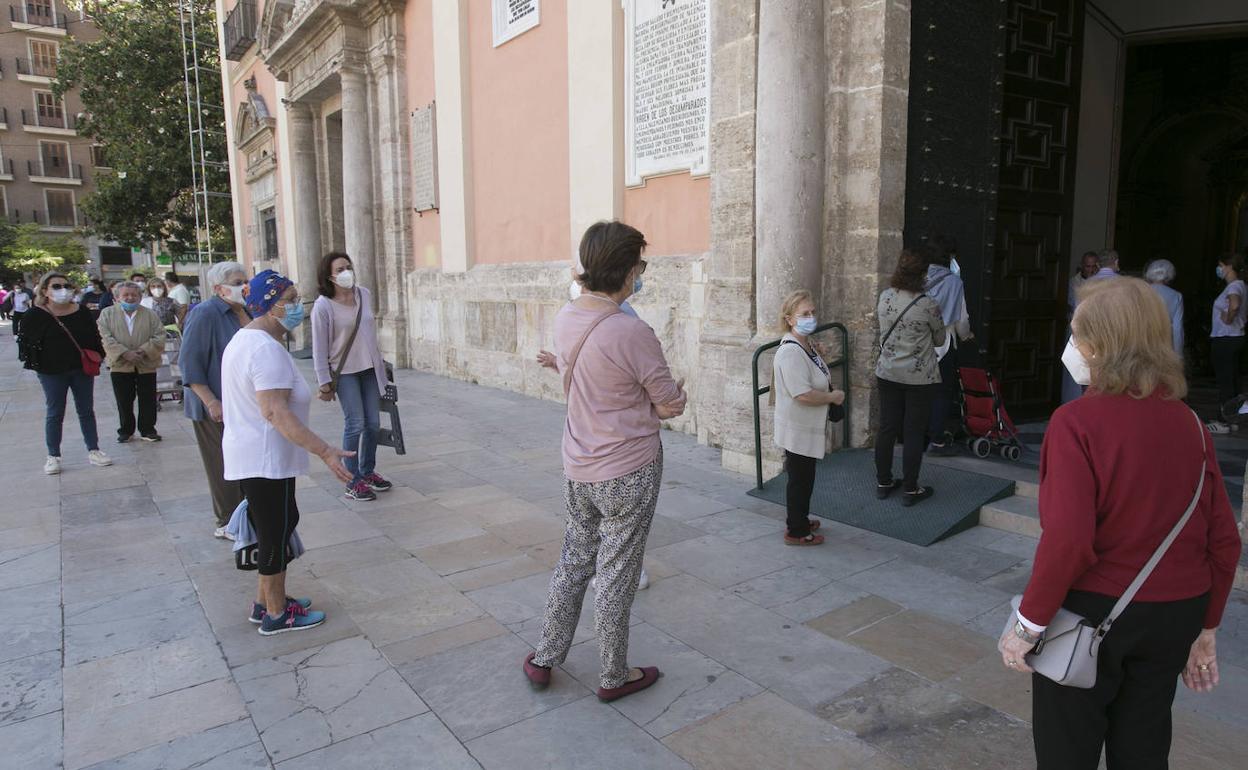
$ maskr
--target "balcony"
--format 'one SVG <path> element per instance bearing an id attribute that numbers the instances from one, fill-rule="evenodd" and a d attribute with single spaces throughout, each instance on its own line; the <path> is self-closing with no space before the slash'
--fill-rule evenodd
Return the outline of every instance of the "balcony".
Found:
<path id="1" fill-rule="evenodd" d="M 64 14 L 57 13 L 54 7 L 43 6 L 32 3 L 25 3 L 17 6 L 10 5 L 10 20 L 14 29 L 30 31 L 63 36 L 67 34 L 68 22 Z"/>
<path id="2" fill-rule="evenodd" d="M 240 61 L 256 41 L 257 22 L 256 5 L 254 0 L 239 0 L 224 21 L 224 37 L 226 58 L 233 61 Z"/>
<path id="3" fill-rule="evenodd" d="M 7 107 L 0 107 L 0 130 L 8 130 L 8 122 Z"/>
<path id="4" fill-rule="evenodd" d="M 21 117 L 24 130 L 31 133 L 37 133 L 72 136 L 76 135 L 76 119 L 72 116 L 65 115 L 64 110 L 60 108 L 54 112 L 48 111 L 34 112 L 22 108 Z"/>
<path id="5" fill-rule="evenodd" d="M 40 209 L 33 209 L 29 211 L 29 219 L 23 219 L 24 213 L 19 210 L 12 212 L 10 219 L 19 223 L 24 221 L 40 225 L 43 230 L 59 232 L 67 232 L 87 223 L 77 207 L 64 207 L 66 208 Z"/>
<path id="6" fill-rule="evenodd" d="M 82 164 L 68 164 L 63 161 L 52 163 L 42 160 L 27 160 L 27 170 L 30 181 L 36 183 L 81 186 L 83 182 Z"/>
<path id="7" fill-rule="evenodd" d="M 14 181 L 14 165 L 12 159 L 5 159 L 0 162 L 0 181 Z"/>
<path id="8" fill-rule="evenodd" d="M 16 70 L 19 81 L 45 83 L 49 83 L 56 75 L 57 69 L 55 61 L 35 60 L 18 57 L 16 61 Z"/>

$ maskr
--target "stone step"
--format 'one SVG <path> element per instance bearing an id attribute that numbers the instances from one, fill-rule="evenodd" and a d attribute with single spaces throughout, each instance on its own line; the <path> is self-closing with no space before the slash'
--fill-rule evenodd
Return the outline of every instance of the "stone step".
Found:
<path id="1" fill-rule="evenodd" d="M 980 508 L 979 521 L 981 526 L 1038 538 L 1041 533 L 1038 510 L 1038 500 L 1035 496 L 1017 495 L 988 503 Z M 1248 590 L 1248 545 L 1242 550 L 1240 561 L 1236 571 L 1234 587 L 1241 590 Z M 1244 528 L 1241 523 L 1241 537 L 1244 533 Z"/>

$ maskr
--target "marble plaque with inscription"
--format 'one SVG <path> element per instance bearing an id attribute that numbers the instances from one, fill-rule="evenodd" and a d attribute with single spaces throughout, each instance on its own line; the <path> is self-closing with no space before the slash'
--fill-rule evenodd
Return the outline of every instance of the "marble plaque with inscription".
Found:
<path id="1" fill-rule="evenodd" d="M 538 25 L 540 21 L 540 0 L 493 0 L 493 46 L 498 47 Z"/>
<path id="2" fill-rule="evenodd" d="M 627 184 L 639 185 L 649 176 L 688 170 L 695 174 L 709 173 L 709 111 L 710 91 L 709 0 L 625 0 L 626 134 Z"/>
<path id="3" fill-rule="evenodd" d="M 419 212 L 438 208 L 436 153 L 435 105 L 432 103 L 424 107 L 413 110 L 411 114 L 411 128 L 410 135 L 412 163 L 412 196 L 414 209 Z"/>

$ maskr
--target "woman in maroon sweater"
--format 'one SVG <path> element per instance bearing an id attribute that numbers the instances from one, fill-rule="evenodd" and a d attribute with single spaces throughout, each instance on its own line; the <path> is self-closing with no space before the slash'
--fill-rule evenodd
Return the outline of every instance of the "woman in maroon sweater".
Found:
<path id="1" fill-rule="evenodd" d="M 1198 483 L 1203 461 L 1207 462 L 1203 492 L 1190 521 L 1101 644 L 1096 685 L 1091 690 L 1067 687 L 1033 674 L 1033 730 L 1039 769 L 1095 770 L 1104 745 L 1108 768 L 1166 768 L 1171 738 L 1171 707 L 1179 675 L 1191 689 L 1207 693 L 1218 681 L 1214 638 L 1230 591 L 1240 551 L 1239 537 L 1210 436 L 1181 400 L 1187 393 L 1181 362 L 1172 349 L 1168 317 L 1160 298 L 1142 280 L 1122 278 L 1087 287 L 1072 322 L 1074 350 L 1062 356 L 1076 382 L 1091 385 L 1084 396 L 1056 410 L 1044 438 L 1040 474 L 1040 514 L 1043 531 L 1015 626 L 1004 633 L 1000 644 L 1005 664 L 1015 671 L 1032 671 L 1023 660 L 1060 606 L 1098 622 L 1104 618 L 1187 508 Z"/>

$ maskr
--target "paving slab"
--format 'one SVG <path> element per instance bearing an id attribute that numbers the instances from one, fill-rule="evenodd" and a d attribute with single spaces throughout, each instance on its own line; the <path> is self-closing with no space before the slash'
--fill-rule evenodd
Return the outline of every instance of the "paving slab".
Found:
<path id="1" fill-rule="evenodd" d="M 23 770 L 59 770 L 63 768 L 62 716 L 60 711 L 0 727 L 0 745 L 3 749 L 6 766 Z"/>
<path id="2" fill-rule="evenodd" d="M 61 573 L 61 555 L 60 546 L 56 543 L 44 543 L 0 550 L 0 591 L 57 580 Z"/>
<path id="3" fill-rule="evenodd" d="M 168 770 L 172 768 L 193 768 L 197 770 L 259 770 L 272 766 L 250 719 L 244 719 L 137 751 L 121 757 L 92 765 L 90 770 Z"/>
<path id="4" fill-rule="evenodd" d="M 995 652 L 994 640 L 953 623 L 911 610 L 907 610 L 890 616 L 846 636 L 846 641 L 894 664 L 935 682 L 942 681 Z"/>
<path id="5" fill-rule="evenodd" d="M 745 545 L 728 541 L 713 535 L 707 535 L 684 541 L 653 550 L 652 554 L 666 563 L 679 565 L 681 570 L 717 587 L 724 588 L 785 568 L 786 563 L 780 560 L 757 555 Z"/>
<path id="6" fill-rule="evenodd" d="M 441 770 L 478 770 L 480 765 L 433 713 L 426 713 L 332 744 L 277 766 L 305 770 L 373 770 L 380 768 L 426 767 Z"/>
<path id="7" fill-rule="evenodd" d="M 63 674 L 67 712 L 75 714 L 124 706 L 230 676 L 229 670 L 214 639 L 209 635 L 177 639 L 165 643 L 148 646 L 66 667 Z"/>
<path id="8" fill-rule="evenodd" d="M 783 767 L 787 770 L 828 770 L 832 768 L 852 768 L 864 770 L 900 770 L 903 766 L 854 736 L 833 726 L 771 693 L 763 693 L 722 711 L 717 715 L 666 737 L 664 743 L 694 767 L 721 770 L 754 770 L 771 767 Z"/>
<path id="9" fill-rule="evenodd" d="M 0 727 L 60 711 L 62 706 L 61 667 L 61 655 L 58 649 L 16 659 L 0 665 Z"/>
<path id="10" fill-rule="evenodd" d="M 587 697 L 469 742 L 468 747 L 486 770 L 578 770 L 589 767 L 601 770 L 632 770 L 639 768 L 658 770 L 686 770 L 691 766 L 657 740 L 644 732 L 617 711 L 591 697 Z"/>
<path id="11" fill-rule="evenodd" d="M 432 632 L 384 646 L 380 650 L 393 665 L 400 666 L 443 652 L 509 633 L 508 629 L 489 616 L 452 627 Z"/>
<path id="12" fill-rule="evenodd" d="M 688 520 L 688 526 L 698 529 L 733 543 L 741 543 L 761 537 L 783 532 L 784 526 L 773 519 L 740 509 L 732 509 Z"/>
<path id="13" fill-rule="evenodd" d="M 21 618 L 21 622 L 9 625 L 4 634 L 0 636 L 0 663 L 38 653 L 62 649 L 62 616 L 60 604 L 60 587 L 57 581 L 43 583 L 0 591 L 0 611 L 5 617 Z"/>
<path id="14" fill-rule="evenodd" d="M 846 582 L 902 605 L 961 622 L 977 616 L 1009 600 L 1012 595 L 902 560 L 878 566 L 846 578 Z"/>
<path id="15" fill-rule="evenodd" d="M 428 708 L 370 642 L 362 637 L 356 637 L 239 667 L 234 672 L 249 712 L 270 755 L 275 761 L 282 761 L 426 712 Z"/>
<path id="16" fill-rule="evenodd" d="M 508 560 L 521 555 L 520 551 L 513 545 L 494 535 L 488 534 L 428 547 L 413 551 L 416 557 L 439 574 L 448 575 Z"/>
<path id="17" fill-rule="evenodd" d="M 532 691 L 522 671 L 523 658 L 533 649 L 513 634 L 504 635 L 429 656 L 400 667 L 399 671 L 421 697 L 461 741 L 469 741 L 586 696 L 590 691 L 562 669 L 554 669 L 550 686 L 542 692 Z"/>

